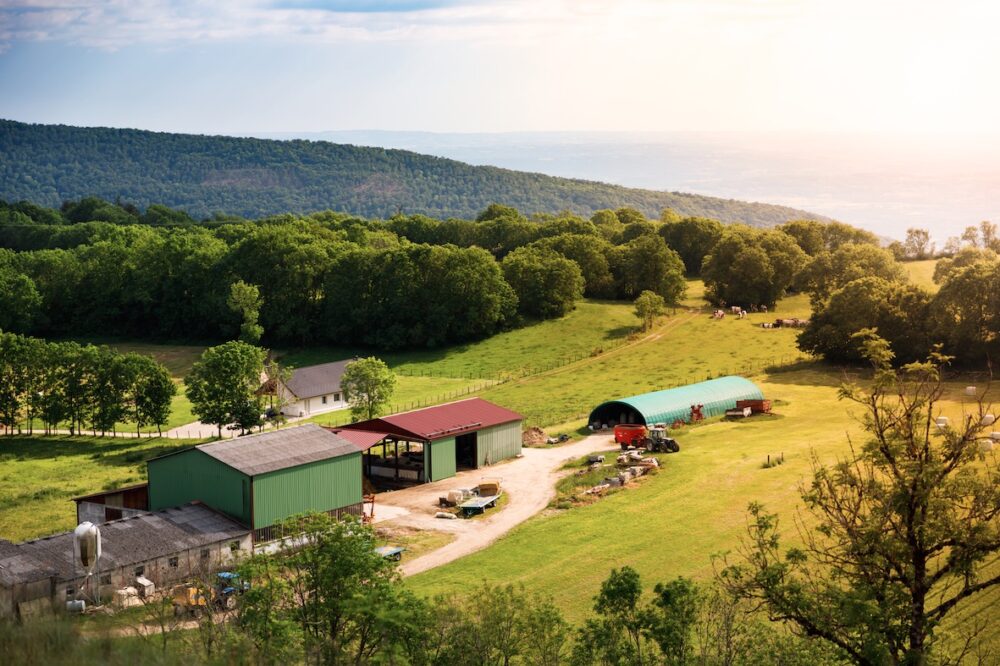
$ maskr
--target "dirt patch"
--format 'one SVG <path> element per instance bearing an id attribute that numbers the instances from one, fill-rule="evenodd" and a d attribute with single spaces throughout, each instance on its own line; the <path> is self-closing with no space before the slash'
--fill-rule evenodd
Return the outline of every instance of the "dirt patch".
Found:
<path id="1" fill-rule="evenodd" d="M 522 444 L 525 446 L 544 446 L 547 442 L 547 436 L 544 430 L 537 426 L 533 426 L 525 430 L 522 434 Z"/>

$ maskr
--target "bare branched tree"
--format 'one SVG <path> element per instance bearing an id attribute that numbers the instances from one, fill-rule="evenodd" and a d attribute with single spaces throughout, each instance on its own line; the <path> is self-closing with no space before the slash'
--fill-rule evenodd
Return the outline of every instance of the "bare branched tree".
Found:
<path id="1" fill-rule="evenodd" d="M 875 370 L 869 389 L 851 383 L 841 388 L 840 397 L 863 407 L 862 424 L 869 438 L 858 450 L 852 443 L 849 456 L 829 467 L 814 457 L 812 482 L 801 490 L 806 511 L 813 520 L 799 522 L 802 547 L 781 551 L 778 518 L 756 503 L 750 506 L 748 537 L 742 546 L 743 561 L 726 567 L 722 578 L 731 591 L 761 604 L 773 619 L 787 621 L 807 635 L 826 639 L 857 664 L 925 664 L 934 649 L 936 662 L 954 661 L 957 656 L 944 654 L 940 624 L 962 604 L 1000 584 L 996 564 L 1000 559 L 1000 489 L 996 454 L 983 434 L 994 423 L 983 393 L 969 401 L 961 418 L 951 425 L 939 417 L 946 390 L 939 369 L 950 360 L 935 351 L 927 361 L 893 369 L 890 346 L 870 329 L 856 335 Z"/>

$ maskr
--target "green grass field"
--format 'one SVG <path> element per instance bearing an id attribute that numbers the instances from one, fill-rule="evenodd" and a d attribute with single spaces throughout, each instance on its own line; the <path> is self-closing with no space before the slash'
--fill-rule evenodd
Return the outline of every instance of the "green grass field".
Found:
<path id="1" fill-rule="evenodd" d="M 933 259 L 928 260 L 905 262 L 902 265 L 909 281 L 913 283 L 935 292 L 938 290 L 938 286 L 933 281 L 933 274 L 938 260 Z"/>
<path id="2" fill-rule="evenodd" d="M 837 389 L 844 374 L 816 363 L 794 369 L 765 373 L 754 377 L 769 398 L 779 401 L 771 417 L 760 416 L 738 422 L 721 421 L 680 431 L 676 436 L 682 447 L 680 453 L 663 456 L 665 462 L 656 476 L 595 502 L 565 510 L 551 509 L 517 528 L 490 548 L 407 580 L 408 587 L 422 595 L 462 592 L 482 582 L 523 584 L 527 590 L 550 595 L 571 621 L 579 621 L 589 613 L 592 598 L 611 568 L 628 564 L 638 570 L 648 586 L 683 575 L 709 581 L 713 574 L 712 555 L 736 551 L 745 532 L 747 503 L 758 500 L 781 516 L 782 533 L 789 544 L 798 541 L 794 521 L 801 506 L 799 487 L 811 477 L 811 456 L 828 463 L 848 453 L 848 436 L 862 442 L 864 436 L 855 420 L 859 408 L 837 400 Z M 986 617 L 1000 593 L 992 593 L 969 604 L 965 613 Z M 962 410 L 960 385 L 954 384 L 945 412 L 956 418 Z M 767 456 L 784 456 L 784 464 L 764 469 Z"/>
<path id="3" fill-rule="evenodd" d="M 0 538 L 17 541 L 71 529 L 76 525 L 75 506 L 72 497 L 145 481 L 145 460 L 190 445 L 189 441 L 156 438 L 148 439 L 122 439 L 58 436 L 42 438 L 0 437 Z"/>
<path id="4" fill-rule="evenodd" d="M 580 302 L 575 310 L 564 317 L 532 324 L 518 329 L 502 333 L 482 341 L 442 349 L 378 353 L 399 374 L 425 375 L 453 378 L 486 379 L 532 372 L 574 359 L 584 358 L 599 349 L 609 349 L 621 343 L 639 327 L 631 303 L 588 301 Z M 351 348 L 313 348 L 305 350 L 290 350 L 281 355 L 281 360 L 292 368 L 346 358 L 356 355 L 369 355 L 370 351 Z"/>
<path id="5" fill-rule="evenodd" d="M 523 413 L 529 424 L 547 426 L 585 419 L 590 409 L 603 401 L 726 375 L 758 372 L 768 365 L 788 363 L 803 356 L 794 345 L 798 332 L 788 329 L 762 329 L 759 324 L 775 319 L 773 314 L 751 314 L 745 321 L 730 317 L 715 321 L 705 311 L 691 312 L 680 310 L 677 314 L 663 318 L 653 330 L 639 339 L 605 354 L 537 375 L 485 389 L 478 395 Z M 796 296 L 779 303 L 778 311 L 783 316 L 808 317 L 809 308 L 806 296 Z"/>

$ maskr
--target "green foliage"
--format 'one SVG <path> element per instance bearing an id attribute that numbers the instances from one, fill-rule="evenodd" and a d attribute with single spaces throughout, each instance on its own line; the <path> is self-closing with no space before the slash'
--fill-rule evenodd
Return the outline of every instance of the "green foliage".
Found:
<path id="1" fill-rule="evenodd" d="M 836 290 L 857 279 L 868 277 L 877 277 L 892 282 L 900 282 L 904 280 L 904 272 L 891 253 L 874 245 L 866 244 L 846 243 L 831 252 L 823 251 L 816 253 L 802 270 L 796 281 L 800 289 L 809 293 L 814 306 L 826 300 Z"/>
<path id="2" fill-rule="evenodd" d="M 395 375 L 383 361 L 373 356 L 356 360 L 347 365 L 341 380 L 341 386 L 346 398 L 350 402 L 352 415 L 356 420 L 371 419 L 383 414 L 391 400 L 396 384 Z"/>
<path id="3" fill-rule="evenodd" d="M 0 424 L 12 432 L 14 428 L 33 433 L 36 419 L 40 419 L 48 432 L 68 420 L 72 432 L 80 432 L 85 426 L 102 433 L 114 430 L 118 422 L 131 421 L 139 428 L 148 425 L 159 426 L 167 422 L 176 389 L 165 368 L 149 358 L 133 354 L 120 354 L 107 347 L 83 346 L 73 342 L 51 343 L 14 334 L 0 332 Z"/>
<path id="4" fill-rule="evenodd" d="M 578 264 L 553 251 L 537 247 L 524 247 L 511 252 L 502 262 L 504 277 L 517 296 L 519 311 L 529 317 L 550 318 L 563 316 L 574 308 L 577 300 L 583 297 L 584 279 Z"/>
<path id="5" fill-rule="evenodd" d="M 944 393 L 939 370 L 949 359 L 935 352 L 925 361 L 892 369 L 893 353 L 888 342 L 869 329 L 857 333 L 857 341 L 875 371 L 870 387 L 844 384 L 839 395 L 863 409 L 862 425 L 869 439 L 832 465 L 813 460 L 812 480 L 801 496 L 816 527 L 798 534 L 803 546 L 784 550 L 777 517 L 755 502 L 749 508 L 748 535 L 740 562 L 727 566 L 723 578 L 730 593 L 765 606 L 770 615 L 792 622 L 803 632 L 833 645 L 857 664 L 928 663 L 938 650 L 940 624 L 964 601 L 1000 584 L 1000 577 L 992 566 L 1000 549 L 1000 490 L 996 483 L 996 457 L 981 455 L 978 442 L 987 427 L 982 418 L 987 408 L 980 400 L 973 408 L 972 415 L 953 426 L 938 427 L 935 422 Z"/>
<path id="6" fill-rule="evenodd" d="M 559 235 L 538 240 L 531 246 L 555 251 L 578 264 L 584 279 L 584 295 L 593 298 L 612 298 L 615 294 L 614 278 L 611 272 L 608 258 L 614 248 L 609 242 L 597 236 L 564 233 Z"/>
<path id="7" fill-rule="evenodd" d="M 914 260 L 921 260 L 926 259 L 934 254 L 934 246 L 930 239 L 930 234 L 926 229 L 914 228 L 907 229 L 907 236 L 903 243 L 903 253 L 906 258 Z"/>
<path id="8" fill-rule="evenodd" d="M 193 366 L 185 381 L 193 412 L 202 422 L 217 425 L 220 437 L 223 425 L 234 424 L 244 433 L 260 424 L 262 407 L 261 398 L 258 394 L 266 355 L 263 349 L 237 340 L 207 349 Z"/>
<path id="9" fill-rule="evenodd" d="M 780 231 L 757 231 L 743 225 L 735 225 L 726 229 L 710 253 L 706 255 L 702 269 L 702 275 L 706 283 L 708 300 L 720 305 L 765 305 L 771 308 L 793 283 L 806 261 L 806 255 L 791 237 Z"/>
<path id="10" fill-rule="evenodd" d="M 861 350 L 853 336 L 856 331 L 866 328 L 875 328 L 890 344 L 898 357 L 905 361 L 916 360 L 929 349 L 927 326 L 932 306 L 930 293 L 919 287 L 888 281 L 879 277 L 867 277 L 851 282 L 834 292 L 824 304 L 814 312 L 809 325 L 801 334 L 798 343 L 800 349 L 837 361 L 858 361 L 862 359 Z"/>
<path id="11" fill-rule="evenodd" d="M 646 289 L 637 298 L 635 302 L 635 313 L 642 323 L 642 330 L 646 331 L 651 328 L 656 317 L 663 315 L 666 311 L 666 303 L 662 296 Z"/>
<path id="12" fill-rule="evenodd" d="M 957 358 L 961 363 L 980 365 L 989 359 L 1000 358 L 1000 260 L 979 260 L 959 268 L 953 267 L 949 269 L 938 293 L 934 296 L 928 322 L 930 339 L 943 343 L 946 351 Z"/>
<path id="13" fill-rule="evenodd" d="M 667 247 L 661 238 L 655 235 L 643 235 L 623 245 L 616 247 L 611 256 L 612 271 L 616 281 L 616 290 L 618 297 L 633 300 L 643 291 L 648 290 L 660 295 L 668 305 L 677 305 L 686 293 L 686 283 L 684 279 L 684 265 L 677 253 Z"/>
<path id="14" fill-rule="evenodd" d="M 241 318 L 239 339 L 246 343 L 255 345 L 259 343 L 263 333 L 263 329 L 258 323 L 260 309 L 262 302 L 259 289 L 256 285 L 248 284 L 240 280 L 230 285 L 230 293 L 227 303 L 230 309 Z"/>
<path id="15" fill-rule="evenodd" d="M 678 254 L 684 263 L 685 271 L 688 275 L 699 275 L 704 258 L 712 249 L 722 234 L 723 228 L 721 223 L 716 220 L 697 217 L 690 217 L 670 221 L 660 227 L 659 232 L 668 246 Z"/>
<path id="16" fill-rule="evenodd" d="M 67 199 L 96 196 L 112 201 L 119 196 L 147 210 L 145 215 L 127 205 L 92 204 L 86 199 L 70 206 L 74 221 L 105 220 L 118 223 L 132 219 L 160 225 L 185 222 L 147 211 L 153 203 L 183 210 L 197 218 L 230 219 L 217 214 L 218 210 L 252 219 L 292 211 L 308 212 L 332 208 L 366 216 L 387 217 L 400 212 L 471 219 L 496 201 L 524 211 L 554 211 L 568 209 L 587 216 L 599 209 L 616 208 L 628 216 L 657 215 L 665 206 L 682 213 L 766 227 L 809 214 L 787 207 L 741 202 L 697 195 L 651 191 L 480 166 L 402 151 L 309 141 L 282 141 L 160 133 L 134 130 L 37 125 L 0 120 L 0 143 L 4 148 L 4 159 L 0 165 L 0 198 L 57 206 Z"/>

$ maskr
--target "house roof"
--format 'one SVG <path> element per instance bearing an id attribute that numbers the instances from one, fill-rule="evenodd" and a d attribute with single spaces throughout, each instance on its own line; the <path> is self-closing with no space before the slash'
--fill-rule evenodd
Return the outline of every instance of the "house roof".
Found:
<path id="1" fill-rule="evenodd" d="M 359 450 L 366 451 L 389 435 L 385 432 L 353 430 L 341 428 L 331 429 L 330 430 L 355 445 Z"/>
<path id="2" fill-rule="evenodd" d="M 342 437 L 314 423 L 199 445 L 194 448 L 249 476 L 257 475 L 350 454 L 357 453 L 358 448 Z"/>
<path id="3" fill-rule="evenodd" d="M 472 398 L 463 400 L 401 413 L 344 426 L 342 430 L 359 430 L 384 433 L 419 441 L 431 441 L 462 434 L 501 424 L 519 421 L 523 418 L 520 414 L 479 398 Z"/>
<path id="4" fill-rule="evenodd" d="M 248 534 L 248 530 L 229 518 L 199 503 L 194 503 L 108 522 L 98 526 L 101 534 L 102 552 L 100 567 L 105 570 L 134 564 L 223 541 L 241 538 Z M 75 564 L 74 555 L 73 531 L 15 544 L 0 541 L 0 584 L 26 583 L 52 577 L 62 580 L 72 580 L 84 574 Z"/>
<path id="5" fill-rule="evenodd" d="M 294 369 L 291 376 L 284 386 L 298 398 L 302 399 L 334 393 L 341 391 L 341 379 L 346 367 L 355 359 L 349 359 L 298 368 Z"/>

